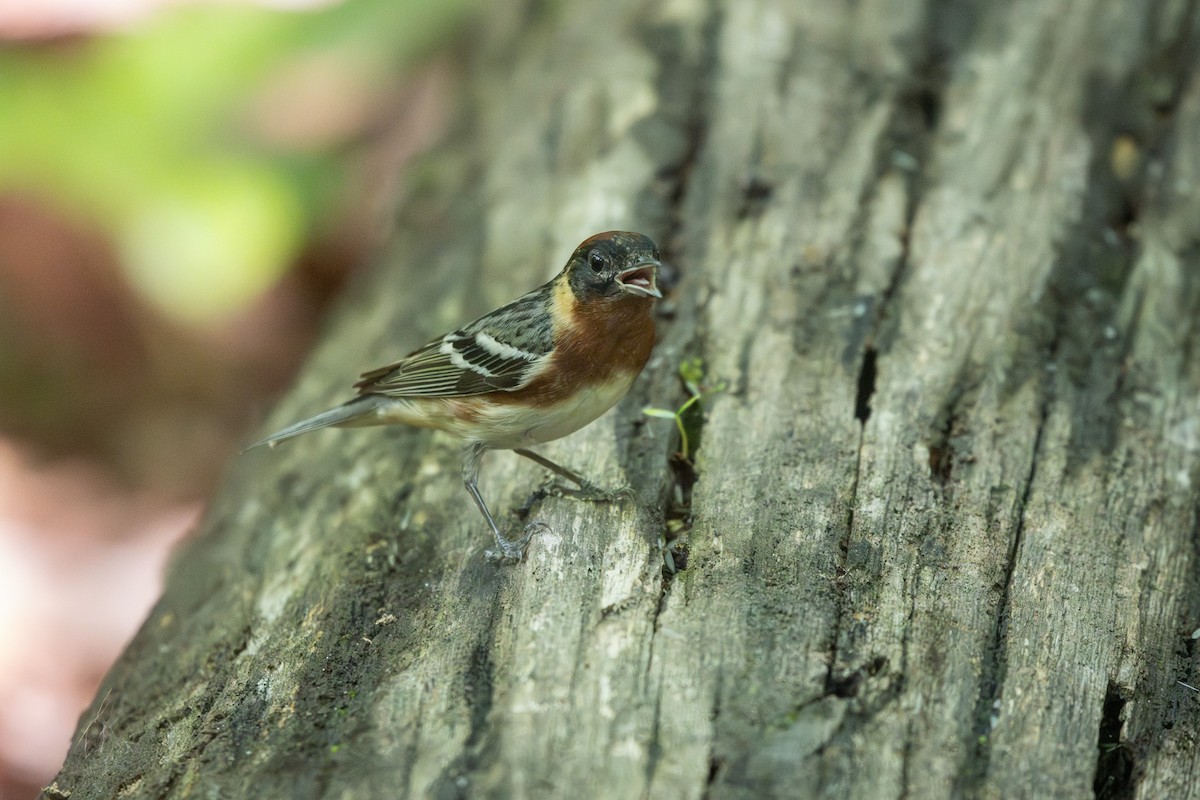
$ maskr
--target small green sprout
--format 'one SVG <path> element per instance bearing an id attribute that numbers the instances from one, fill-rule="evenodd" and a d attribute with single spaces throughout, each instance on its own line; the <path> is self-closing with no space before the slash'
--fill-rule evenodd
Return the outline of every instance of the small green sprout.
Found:
<path id="1" fill-rule="evenodd" d="M 679 368 L 679 374 L 689 396 L 675 411 L 649 406 L 643 408 L 643 414 L 652 417 L 674 420 L 680 435 L 680 456 L 685 461 L 690 461 L 692 457 L 690 443 L 698 438 L 702 418 L 698 418 L 688 413 L 694 409 L 702 413 L 700 406 L 701 400 L 725 390 L 728 386 L 724 380 L 707 386 L 704 382 L 704 367 L 702 359 L 695 357 L 682 361 Z"/>

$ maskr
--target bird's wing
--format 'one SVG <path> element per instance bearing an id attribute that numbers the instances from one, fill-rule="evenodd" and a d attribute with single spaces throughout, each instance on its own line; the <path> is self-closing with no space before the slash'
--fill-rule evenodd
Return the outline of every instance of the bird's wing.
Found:
<path id="1" fill-rule="evenodd" d="M 364 373 L 355 385 L 360 394 L 381 394 L 398 397 L 459 397 L 498 391 L 515 391 L 529 384 L 547 364 L 553 345 L 553 333 L 546 306 L 548 295 L 544 292 L 533 292 L 459 329 L 428 343 L 398 362 Z"/>

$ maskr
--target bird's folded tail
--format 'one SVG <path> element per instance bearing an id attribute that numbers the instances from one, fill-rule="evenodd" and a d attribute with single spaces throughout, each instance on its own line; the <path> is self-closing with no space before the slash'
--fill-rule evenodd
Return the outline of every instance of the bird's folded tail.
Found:
<path id="1" fill-rule="evenodd" d="M 290 425 L 246 447 L 244 452 L 262 445 L 273 446 L 278 443 L 322 428 L 352 424 L 363 417 L 374 414 L 379 404 L 379 397 L 375 395 L 365 395 L 329 410 Z"/>

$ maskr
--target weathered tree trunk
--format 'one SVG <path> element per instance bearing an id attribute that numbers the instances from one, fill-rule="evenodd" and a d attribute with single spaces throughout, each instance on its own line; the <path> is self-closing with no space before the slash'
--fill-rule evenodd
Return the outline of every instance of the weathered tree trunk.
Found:
<path id="1" fill-rule="evenodd" d="M 548 277 L 587 233 L 628 226 L 655 236 L 681 274 L 652 362 L 630 397 L 599 423 L 545 451 L 602 483 L 637 487 L 633 498 L 605 506 L 545 495 L 543 470 L 503 452 L 484 461 L 483 493 L 511 525 L 519 507 L 548 526 L 519 566 L 496 566 L 482 558 L 490 538 L 459 482 L 459 446 L 445 437 L 409 430 L 331 431 L 238 459 L 196 538 L 175 559 L 165 595 L 99 692 L 49 797 L 852 797 L 1200 797 L 1200 699 L 1194 689 L 1200 609 L 1200 97 L 1196 1 L 836 2 L 631 2 L 493 8 L 470 58 L 468 109 L 452 138 L 427 161 L 386 258 L 345 303 L 296 389 L 268 423 L 281 424 L 342 399 L 355 372 L 388 360 Z M 639 409 L 680 403 L 677 366 L 694 355 L 731 388 L 707 403 L 685 570 L 665 577 L 659 544 L 675 485 L 674 428 Z"/>

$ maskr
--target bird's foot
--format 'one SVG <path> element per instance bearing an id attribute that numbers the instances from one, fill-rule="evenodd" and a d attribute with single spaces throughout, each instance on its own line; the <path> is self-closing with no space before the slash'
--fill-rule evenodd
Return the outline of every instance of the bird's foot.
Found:
<path id="1" fill-rule="evenodd" d="M 523 559 L 526 548 L 535 533 L 545 530 L 549 530 L 548 526 L 540 522 L 530 522 L 524 528 L 523 535 L 515 538 L 509 538 L 504 536 L 497 531 L 495 533 L 496 547 L 487 549 L 484 554 L 487 559 L 501 563 L 518 563 Z"/>
<path id="2" fill-rule="evenodd" d="M 634 497 L 634 492 L 631 486 L 622 486 L 615 489 L 606 489 L 585 480 L 578 483 L 578 487 L 572 487 L 558 481 L 553 482 L 546 488 L 549 494 L 560 497 L 571 497 L 589 502 L 606 503 L 613 503 Z"/>

